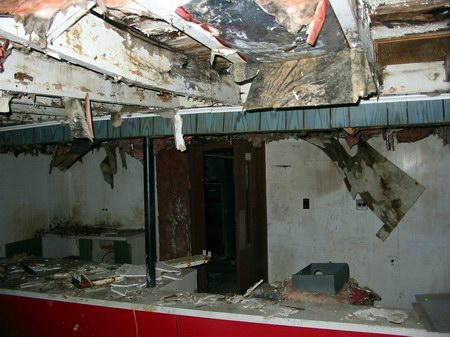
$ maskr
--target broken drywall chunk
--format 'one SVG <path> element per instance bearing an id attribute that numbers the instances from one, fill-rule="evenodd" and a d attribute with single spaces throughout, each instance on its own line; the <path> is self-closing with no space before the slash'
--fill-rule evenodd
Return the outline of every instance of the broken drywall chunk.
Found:
<path id="1" fill-rule="evenodd" d="M 103 161 L 101 162 L 100 167 L 105 182 L 106 182 L 114 189 L 114 176 L 117 172 L 117 158 L 116 153 L 117 143 L 115 142 L 103 143 L 102 146 L 105 150 L 107 155 Z"/>
<path id="2" fill-rule="evenodd" d="M 65 106 L 65 111 L 67 115 L 73 139 L 74 138 L 81 139 L 88 138 L 92 143 L 93 139 L 89 129 L 88 122 L 86 118 L 86 114 L 82 106 L 81 102 L 77 99 L 68 97 L 70 98 L 65 98 L 64 102 Z"/>
<path id="3" fill-rule="evenodd" d="M 358 143 L 358 149 L 355 157 L 349 154 L 338 140 L 328 137 L 312 137 L 305 140 L 315 145 L 325 152 L 336 165 L 338 169 L 343 176 L 345 184 L 354 200 L 358 193 L 372 211 L 384 224 L 377 234 L 380 239 L 384 241 L 389 235 L 423 192 L 425 188 L 365 142 Z"/>
<path id="4" fill-rule="evenodd" d="M 173 117 L 174 133 L 176 149 L 182 152 L 186 151 L 186 147 L 182 132 L 182 127 L 183 121 L 181 117 L 177 112 Z"/>
<path id="5" fill-rule="evenodd" d="M 11 95 L 3 94 L 1 91 L 0 93 L 0 113 L 10 113 L 10 106 L 9 104 L 12 98 L 12 96 Z"/>

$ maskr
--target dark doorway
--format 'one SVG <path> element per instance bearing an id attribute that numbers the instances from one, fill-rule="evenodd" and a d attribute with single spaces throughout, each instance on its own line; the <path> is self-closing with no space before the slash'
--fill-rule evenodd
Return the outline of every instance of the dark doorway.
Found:
<path id="1" fill-rule="evenodd" d="M 222 294 L 236 292 L 236 262 L 235 245 L 236 237 L 235 232 L 234 209 L 233 153 L 232 149 L 213 149 L 215 150 L 204 151 L 204 187 L 206 243 L 206 249 L 212 252 L 213 262 L 207 267 L 207 291 L 211 293 Z"/>
<path id="2" fill-rule="evenodd" d="M 267 236 L 266 213 L 265 184 L 265 168 L 264 147 L 256 148 L 246 141 L 233 141 L 232 143 L 224 142 L 209 143 L 190 147 L 189 152 L 189 172 L 191 207 L 191 218 L 192 250 L 194 254 L 201 253 L 205 248 L 213 253 L 213 262 L 199 268 L 199 292 L 223 293 L 243 293 L 249 287 L 261 279 L 267 280 Z"/>

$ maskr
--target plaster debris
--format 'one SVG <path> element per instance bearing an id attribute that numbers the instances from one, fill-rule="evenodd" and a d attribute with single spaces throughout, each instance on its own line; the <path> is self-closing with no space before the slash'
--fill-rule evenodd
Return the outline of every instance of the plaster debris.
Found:
<path id="1" fill-rule="evenodd" d="M 69 123 L 71 131 L 73 138 L 89 139 L 92 143 L 93 139 L 89 129 L 88 122 L 86 118 L 86 113 L 83 108 L 80 101 L 77 99 L 68 97 L 64 99 L 65 110 Z"/>
<path id="2" fill-rule="evenodd" d="M 372 308 L 368 309 L 364 309 L 356 311 L 353 315 L 358 318 L 365 319 L 371 321 L 376 321 L 378 316 L 379 317 L 385 318 L 390 322 L 394 323 L 399 324 L 403 323 L 408 317 L 407 313 L 403 311 L 399 310 L 392 310 L 381 308 Z"/>
<path id="3" fill-rule="evenodd" d="M 278 316 L 287 317 L 298 312 L 298 310 L 292 308 L 286 307 L 282 307 L 278 305 L 269 305 L 271 306 L 266 306 L 260 311 L 264 313 L 264 318 L 270 318 Z"/>
<path id="4" fill-rule="evenodd" d="M 159 283 L 160 282 L 164 279 L 177 280 L 182 280 L 182 272 L 180 268 L 187 268 L 191 266 L 184 265 L 186 264 L 180 266 L 179 264 L 177 265 L 176 263 L 172 264 L 171 260 L 167 260 L 169 261 L 161 261 L 156 263 L 156 279 Z"/>
<path id="5" fill-rule="evenodd" d="M 182 152 L 186 151 L 186 145 L 183 136 L 182 131 L 182 127 L 183 121 L 181 117 L 177 112 L 173 117 L 174 133 L 176 149 Z"/>
<path id="6" fill-rule="evenodd" d="M 263 279 L 262 279 L 256 283 L 246 291 L 246 292 L 243 296 L 243 297 L 247 297 L 259 286 L 263 283 Z"/>
<path id="7" fill-rule="evenodd" d="M 10 113 L 10 102 L 12 98 L 12 96 L 10 95 L 2 94 L 0 91 L 0 113 Z"/>

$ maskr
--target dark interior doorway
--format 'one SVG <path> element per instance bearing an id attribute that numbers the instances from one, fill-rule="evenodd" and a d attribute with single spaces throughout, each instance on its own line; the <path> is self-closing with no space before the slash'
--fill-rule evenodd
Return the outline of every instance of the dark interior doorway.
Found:
<path id="1" fill-rule="evenodd" d="M 207 268 L 207 289 L 208 293 L 224 294 L 236 292 L 236 262 L 235 245 L 236 239 L 234 215 L 234 191 L 233 168 L 233 149 L 213 149 L 215 150 L 204 151 L 204 179 L 206 246 L 207 250 L 212 252 L 213 261 Z"/>
<path id="2" fill-rule="evenodd" d="M 267 233 L 266 216 L 264 147 L 256 148 L 249 142 L 240 140 L 231 142 L 215 142 L 189 147 L 189 165 L 192 253 L 197 255 L 206 249 L 213 253 L 213 262 L 198 268 L 198 291 L 222 294 L 231 293 L 244 293 L 246 289 L 261 279 L 267 280 Z"/>

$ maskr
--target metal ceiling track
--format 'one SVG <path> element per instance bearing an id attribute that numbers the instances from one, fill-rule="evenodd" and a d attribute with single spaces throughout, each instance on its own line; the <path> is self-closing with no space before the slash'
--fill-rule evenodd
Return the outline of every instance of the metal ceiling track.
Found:
<path id="1" fill-rule="evenodd" d="M 184 114 L 180 113 L 183 119 L 183 135 L 217 135 L 247 133 L 319 131 L 330 131 L 345 128 L 398 128 L 412 126 L 435 126 L 450 125 L 450 99 L 430 99 L 428 100 L 383 102 L 362 104 L 355 106 L 330 107 L 314 109 L 301 109 L 246 112 L 237 108 L 220 111 L 198 113 L 188 112 Z M 173 131 L 172 120 L 154 115 L 143 115 L 137 118 L 125 118 L 120 127 L 113 127 L 110 119 L 94 120 L 94 134 L 96 140 L 103 140 L 140 137 L 173 137 Z M 53 123 L 44 127 L 40 124 L 0 129 L 0 145 L 19 145 L 52 143 L 72 141 L 69 125 L 65 123 Z"/>

